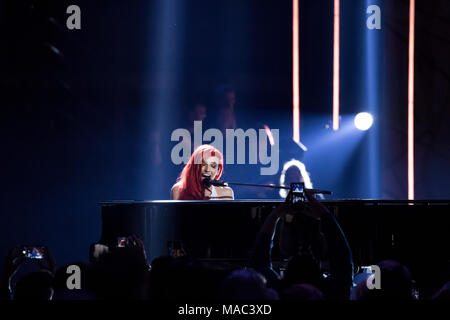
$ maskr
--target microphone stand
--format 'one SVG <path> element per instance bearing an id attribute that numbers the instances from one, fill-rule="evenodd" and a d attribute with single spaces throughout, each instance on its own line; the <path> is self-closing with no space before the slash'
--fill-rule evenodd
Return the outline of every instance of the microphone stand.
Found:
<path id="1" fill-rule="evenodd" d="M 241 183 L 233 182 L 228 182 L 217 180 L 212 180 L 208 179 L 203 181 L 208 187 L 208 185 L 221 186 L 235 185 L 240 186 L 261 187 L 263 187 L 275 189 L 282 189 L 291 190 L 291 188 L 290 187 L 274 185 L 272 184 L 268 185 L 256 184 Z M 331 191 L 316 189 L 308 189 L 304 188 L 314 194 L 324 194 L 331 195 L 332 193 Z"/>

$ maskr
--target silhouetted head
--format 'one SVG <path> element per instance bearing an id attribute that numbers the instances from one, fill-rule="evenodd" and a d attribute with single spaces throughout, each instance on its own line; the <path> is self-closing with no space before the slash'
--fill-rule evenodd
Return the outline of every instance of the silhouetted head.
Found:
<path id="1" fill-rule="evenodd" d="M 411 274 L 407 267 L 397 261 L 391 260 L 384 260 L 377 264 L 380 269 L 380 283 L 381 289 L 369 289 L 365 280 L 360 282 L 354 290 L 355 290 L 354 296 L 356 300 L 414 300 L 413 291 L 413 282 Z M 367 279 L 373 279 L 371 277 Z"/>
<path id="2" fill-rule="evenodd" d="M 90 266 L 83 262 L 75 262 L 73 263 L 67 264 L 61 267 L 56 271 L 53 283 L 54 293 L 53 300 L 93 300 L 98 298 L 92 293 L 90 282 L 91 275 L 90 272 Z"/>
<path id="3" fill-rule="evenodd" d="M 101 260 L 91 264 L 89 273 L 90 277 L 89 282 L 95 294 L 101 298 L 110 298 L 115 299 L 119 298 L 126 299 L 140 299 L 144 297 L 148 278 L 148 266 L 146 262 L 145 257 L 140 248 L 131 248 L 125 247 L 123 248 L 113 248 L 108 253 L 103 255 Z"/>
<path id="4" fill-rule="evenodd" d="M 319 264 L 315 258 L 310 254 L 294 255 L 289 261 L 284 276 L 284 281 L 289 284 L 311 284 L 320 288 L 321 284 L 322 276 Z"/>
<path id="5" fill-rule="evenodd" d="M 281 292 L 280 296 L 282 300 L 306 301 L 317 300 L 325 300 L 324 296 L 321 290 L 314 286 L 309 284 L 295 284 L 297 285 L 292 285 L 286 289 Z"/>
<path id="6" fill-rule="evenodd" d="M 267 282 L 263 275 L 251 268 L 245 268 L 243 269 L 235 270 L 225 279 L 222 285 L 220 298 L 224 299 L 239 300 L 278 300 L 278 294 L 273 290 L 266 287 Z"/>
<path id="7" fill-rule="evenodd" d="M 196 103 L 189 113 L 189 118 L 190 122 L 197 121 L 202 121 L 206 118 L 207 114 L 207 111 L 206 106 L 202 103 Z"/>
<path id="8" fill-rule="evenodd" d="M 53 276 L 46 272 L 34 272 L 24 276 L 18 280 L 14 288 L 13 293 L 13 300 L 51 300 L 53 295 L 53 290 L 52 286 Z"/>
<path id="9" fill-rule="evenodd" d="M 231 111 L 234 110 L 235 100 L 236 102 L 235 91 L 234 89 L 231 85 L 227 84 L 223 84 L 216 86 L 213 93 L 213 98 L 216 109 L 217 108 L 220 110 L 227 110 Z"/>

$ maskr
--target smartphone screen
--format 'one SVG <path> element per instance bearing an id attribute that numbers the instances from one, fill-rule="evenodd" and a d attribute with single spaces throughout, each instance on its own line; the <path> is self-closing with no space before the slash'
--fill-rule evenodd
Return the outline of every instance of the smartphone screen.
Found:
<path id="1" fill-rule="evenodd" d="M 300 182 L 298 183 L 291 183 L 291 189 L 292 193 L 294 193 L 303 194 L 304 188 L 304 183 L 300 183 Z"/>
<path id="2" fill-rule="evenodd" d="M 296 183 L 291 183 L 290 187 L 292 196 L 292 202 L 295 203 L 300 201 L 300 202 L 304 200 L 304 192 L 303 194 L 304 188 L 304 183 L 300 182 Z"/>
<path id="3" fill-rule="evenodd" d="M 127 238 L 125 237 L 118 237 L 117 240 L 117 247 L 120 248 L 126 247 L 126 242 Z"/>
<path id="4" fill-rule="evenodd" d="M 22 253 L 26 258 L 33 259 L 43 259 L 44 257 L 44 247 L 40 246 L 25 246 L 22 251 Z"/>

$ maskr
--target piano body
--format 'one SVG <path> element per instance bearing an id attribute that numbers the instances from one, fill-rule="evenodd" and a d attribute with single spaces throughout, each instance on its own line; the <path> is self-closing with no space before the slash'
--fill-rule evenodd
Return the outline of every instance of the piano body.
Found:
<path id="1" fill-rule="evenodd" d="M 253 245 L 257 233 L 265 218 L 271 211 L 275 207 L 281 203 L 277 201 L 266 201 L 262 202 L 248 201 L 172 201 L 140 201 L 126 202 L 118 201 L 102 202 L 102 234 L 99 242 L 108 245 L 115 245 L 116 238 L 133 234 L 139 237 L 144 243 L 149 260 L 162 255 L 169 255 L 170 245 L 181 245 L 185 252 L 199 259 L 238 260 L 246 260 Z"/>
<path id="2" fill-rule="evenodd" d="M 274 207 L 280 205 L 281 201 L 234 200 L 236 201 L 109 201 L 101 202 L 102 228 L 100 243 L 115 246 L 118 237 L 134 234 L 143 240 L 149 261 L 159 256 L 168 255 L 173 246 L 181 247 L 187 253 L 200 260 L 209 261 L 223 261 L 245 265 L 253 246 L 256 235 L 264 220 Z M 355 267 L 372 265 L 384 259 L 396 259 L 409 267 L 419 278 L 429 272 L 439 271 L 444 278 L 450 279 L 450 200 L 413 201 L 375 200 L 335 200 L 322 202 L 335 216 L 348 240 L 352 253 Z M 279 233 L 274 241 L 273 260 L 275 264 L 285 262 L 288 257 L 280 248 Z"/>

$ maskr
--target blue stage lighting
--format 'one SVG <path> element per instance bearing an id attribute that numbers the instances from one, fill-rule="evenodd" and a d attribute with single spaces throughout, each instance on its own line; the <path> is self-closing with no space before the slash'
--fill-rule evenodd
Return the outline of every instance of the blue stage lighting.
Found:
<path id="1" fill-rule="evenodd" d="M 373 118 L 371 114 L 366 112 L 361 112 L 356 115 L 354 120 L 354 124 L 356 128 L 363 131 L 367 130 L 372 126 L 373 122 Z"/>

